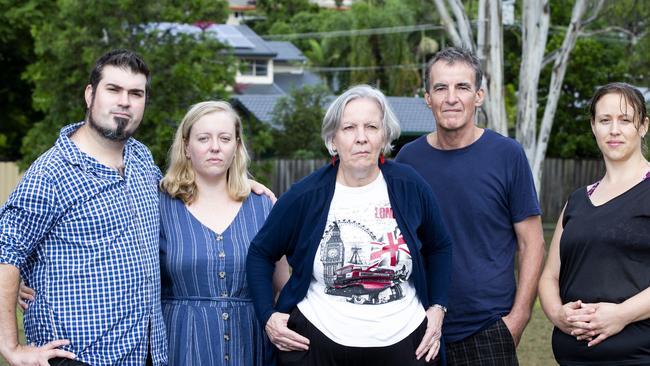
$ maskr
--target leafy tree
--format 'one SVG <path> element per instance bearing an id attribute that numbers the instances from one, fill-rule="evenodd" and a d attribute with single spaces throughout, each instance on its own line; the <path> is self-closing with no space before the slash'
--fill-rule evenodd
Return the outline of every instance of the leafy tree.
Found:
<path id="1" fill-rule="evenodd" d="M 389 95 L 413 95 L 421 84 L 417 67 L 404 67 L 414 64 L 414 48 L 408 41 L 408 36 L 404 33 L 390 33 L 382 35 L 358 36 L 352 37 L 350 46 L 355 51 L 348 54 L 347 60 L 349 64 L 362 66 L 379 67 L 375 69 L 353 70 L 350 76 L 351 84 L 366 83 L 370 82 L 381 88 Z M 414 24 L 414 17 L 413 12 L 399 1 L 393 0 L 386 0 L 377 5 L 363 2 L 355 3 L 352 8 L 353 25 L 355 29 L 394 27 Z"/>
<path id="2" fill-rule="evenodd" d="M 256 181 L 270 187 L 271 183 L 270 179 L 273 171 L 273 162 L 266 158 L 272 157 L 273 153 L 273 145 L 274 141 L 273 130 L 269 124 L 259 121 L 252 114 L 247 118 L 242 115 L 242 122 L 244 130 L 244 134 L 245 142 L 251 158 L 251 162 L 249 167 L 249 171 Z"/>
<path id="3" fill-rule="evenodd" d="M 2 115 L 2 122 L 0 126 L 0 160 L 17 160 L 20 156 L 20 148 L 21 140 L 33 123 L 41 119 L 42 115 L 32 108 L 31 87 L 21 76 L 25 69 L 26 65 L 34 59 L 33 40 L 30 34 L 30 28 L 32 24 L 41 20 L 50 3 L 48 2 L 29 0 L 18 1 L 0 0 L 0 63 L 0 106 L 0 115 Z"/>
<path id="4" fill-rule="evenodd" d="M 385 91 L 388 95 L 414 95 L 420 87 L 421 83 L 418 67 L 416 65 L 415 52 L 423 34 L 393 33 L 382 34 L 350 34 L 317 38 L 305 38 L 289 39 L 309 57 L 312 65 L 318 67 L 342 68 L 337 71 L 323 72 L 329 86 L 337 93 L 353 84 L 364 83 L 373 84 Z M 416 11 L 399 0 L 385 0 L 383 1 L 356 1 L 349 11 L 322 9 L 316 13 L 309 11 L 300 12 L 289 18 L 275 15 L 274 25 L 268 30 L 271 35 L 314 32 L 348 31 L 356 29 L 395 27 L 416 24 Z M 407 4 L 414 5 L 415 1 L 409 0 Z"/>
<path id="5" fill-rule="evenodd" d="M 256 0 L 256 6 L 265 16 L 264 20 L 252 24 L 254 30 L 259 34 L 268 34 L 270 29 L 278 22 L 283 22 L 297 14 L 302 12 L 311 13 L 317 13 L 319 10 L 318 6 L 309 2 L 309 0 Z"/>
<path id="6" fill-rule="evenodd" d="M 327 156 L 326 150 L 320 136 L 321 127 L 324 114 L 324 107 L 329 100 L 330 92 L 325 86 L 319 85 L 315 86 L 306 86 L 300 89 L 294 89 L 288 96 L 280 98 L 277 102 L 272 113 L 272 123 L 279 127 L 274 138 L 277 155 L 284 157 L 312 159 Z"/>
<path id="7" fill-rule="evenodd" d="M 596 88 L 611 81 L 626 80 L 625 71 L 625 46 L 618 42 L 607 42 L 590 38 L 583 38 L 578 40 L 568 67 L 555 118 L 553 129 L 549 143 L 548 156 L 566 158 L 597 158 L 601 155 L 591 132 L 587 105 Z M 550 79 L 549 72 L 542 76 L 542 81 Z M 548 43 L 559 43 L 555 38 Z M 541 94 L 546 95 L 545 90 L 541 89 Z M 542 97 L 541 102 L 546 102 Z M 543 85 L 549 85 L 543 81 Z"/>
<path id="8" fill-rule="evenodd" d="M 36 109 L 44 114 L 44 119 L 34 125 L 23 141 L 21 166 L 25 167 L 54 143 L 62 126 L 84 118 L 85 110 L 83 95 L 89 71 L 98 56 L 113 48 L 130 48 L 142 55 L 152 71 L 151 90 L 148 106 L 137 137 L 151 148 L 157 163 L 162 166 L 176 126 L 190 105 L 205 99 L 226 99 L 228 86 L 234 84 L 235 64 L 222 44 L 201 34 L 195 37 L 154 30 L 149 24 L 156 22 L 182 22 L 205 21 L 222 22 L 226 17 L 227 9 L 224 1 L 196 0 L 185 2 L 170 1 L 146 2 L 127 0 L 116 2 L 97 2 L 84 0 L 56 2 L 55 7 L 42 21 L 32 27 L 35 43 L 36 62 L 29 66 L 25 76 L 34 84 L 33 102 Z"/>

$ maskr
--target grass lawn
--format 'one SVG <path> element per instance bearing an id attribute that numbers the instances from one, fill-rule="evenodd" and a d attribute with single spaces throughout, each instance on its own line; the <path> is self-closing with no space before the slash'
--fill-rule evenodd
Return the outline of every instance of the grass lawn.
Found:
<path id="1" fill-rule="evenodd" d="M 532 312 L 531 319 L 524 332 L 518 348 L 518 358 L 522 366 L 536 366 L 557 365 L 552 353 L 551 343 L 552 323 L 548 320 L 543 312 L 538 298 Z M 547 253 L 552 236 L 555 224 L 544 224 L 544 233 Z"/>
<path id="2" fill-rule="evenodd" d="M 21 344 L 24 344 L 25 342 L 24 334 L 23 329 L 23 320 L 22 313 L 19 308 L 16 310 L 17 314 L 17 319 L 19 331 L 19 337 Z M 8 363 L 4 360 L 2 356 L 0 356 L 0 366 L 8 366 Z"/>
<path id="3" fill-rule="evenodd" d="M 524 332 L 522 339 L 518 348 L 518 357 L 521 366 L 536 366 L 557 365 L 553 357 L 550 340 L 553 327 L 544 314 L 538 300 L 534 308 L 530 322 Z"/>

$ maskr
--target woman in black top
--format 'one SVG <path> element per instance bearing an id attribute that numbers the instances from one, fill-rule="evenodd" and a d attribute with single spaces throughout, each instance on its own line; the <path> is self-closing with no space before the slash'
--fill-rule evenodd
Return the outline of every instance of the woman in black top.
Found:
<path id="1" fill-rule="evenodd" d="M 601 180 L 589 186 L 580 188 L 571 195 L 558 222 L 551 244 L 546 265 L 539 283 L 539 294 L 544 312 L 555 326 L 552 341 L 555 358 L 561 365 L 650 365 L 650 235 L 650 178 L 650 165 L 643 155 L 644 137 L 648 130 L 648 119 L 642 93 L 626 83 L 611 83 L 598 89 L 591 102 L 590 109 L 592 130 L 605 162 L 607 172 Z"/>

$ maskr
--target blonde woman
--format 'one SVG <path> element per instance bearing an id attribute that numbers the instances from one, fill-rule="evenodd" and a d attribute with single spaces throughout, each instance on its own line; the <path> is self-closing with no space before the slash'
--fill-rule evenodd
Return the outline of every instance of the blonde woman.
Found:
<path id="1" fill-rule="evenodd" d="M 262 327 L 255 316 L 246 280 L 245 261 L 250 242 L 264 222 L 273 204 L 268 197 L 251 194 L 247 169 L 249 160 L 242 134 L 241 120 L 229 104 L 221 101 L 209 101 L 195 104 L 186 114 L 177 130 L 169 155 L 170 166 L 160 185 L 162 192 L 160 202 L 161 221 L 160 258 L 162 290 L 162 305 L 169 343 L 169 365 L 263 365 L 272 361 L 265 354 L 271 355 L 270 345 Z M 279 289 L 288 277 L 288 267 L 284 258 L 276 266 L 274 283 Z"/>

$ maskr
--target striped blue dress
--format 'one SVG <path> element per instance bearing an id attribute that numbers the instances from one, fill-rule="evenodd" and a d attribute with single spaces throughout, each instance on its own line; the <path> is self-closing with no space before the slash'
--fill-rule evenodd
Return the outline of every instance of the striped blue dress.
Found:
<path id="1" fill-rule="evenodd" d="M 230 226 L 222 233 L 216 233 L 202 224 L 190 213 L 181 201 L 161 193 L 160 205 L 161 217 L 160 258 L 162 291 L 162 310 L 167 331 L 170 366 L 215 365 L 263 365 L 265 357 L 268 363 L 272 352 L 271 345 L 255 315 L 246 280 L 245 262 L 249 245 L 269 213 L 272 203 L 267 197 L 251 194 L 244 202 Z"/>

